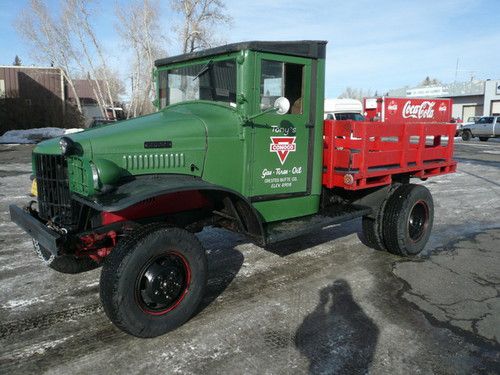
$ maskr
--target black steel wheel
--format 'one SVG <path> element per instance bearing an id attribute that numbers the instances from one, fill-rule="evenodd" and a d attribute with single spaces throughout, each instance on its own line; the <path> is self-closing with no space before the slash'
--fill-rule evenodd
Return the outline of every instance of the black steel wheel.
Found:
<path id="1" fill-rule="evenodd" d="M 75 274 L 90 271 L 100 266 L 98 263 L 89 258 L 79 258 L 72 255 L 61 255 L 56 257 L 48 250 L 42 246 L 35 240 L 33 240 L 33 246 L 35 252 L 45 265 L 54 270 L 62 273 L 71 274 Z"/>
<path id="2" fill-rule="evenodd" d="M 472 134 L 470 130 L 464 130 L 462 133 L 462 140 L 466 141 L 470 141 L 472 138 Z"/>
<path id="3" fill-rule="evenodd" d="M 388 201 L 384 218 L 383 229 L 385 243 L 388 251 L 398 255 L 416 255 L 423 250 L 430 236 L 433 222 L 434 209 L 432 197 L 428 189 L 421 185 L 407 184 L 398 188 Z"/>
<path id="4" fill-rule="evenodd" d="M 119 243 L 104 262 L 100 283 L 100 296 L 105 312 L 113 323 L 125 332 L 138 337 L 153 337 L 161 335 L 181 325 L 195 313 L 204 294 L 207 276 L 207 263 L 205 253 L 196 236 L 182 229 L 168 227 L 163 224 L 153 224 L 138 229 Z"/>
<path id="5" fill-rule="evenodd" d="M 154 257 L 147 262 L 137 277 L 135 286 L 136 300 L 144 312 L 153 315 L 160 315 L 165 314 L 175 308 L 182 300 L 188 291 L 190 283 L 191 275 L 190 267 L 184 256 L 177 252 L 173 251 Z"/>

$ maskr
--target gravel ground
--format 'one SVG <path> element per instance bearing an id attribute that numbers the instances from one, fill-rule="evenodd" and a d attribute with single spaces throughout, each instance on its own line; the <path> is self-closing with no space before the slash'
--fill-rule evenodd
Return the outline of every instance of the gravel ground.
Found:
<path id="1" fill-rule="evenodd" d="M 415 259 L 403 259 L 367 248 L 360 242 L 360 220 L 354 220 L 265 250 L 248 242 L 242 237 L 224 230 L 206 229 L 199 236 L 206 249 L 209 261 L 209 287 L 201 311 L 181 328 L 156 339 L 138 339 L 122 333 L 108 321 L 99 303 L 99 270 L 73 276 L 60 274 L 44 267 L 32 252 L 30 238 L 8 220 L 8 203 L 26 203 L 29 186 L 31 146 L 0 146 L 0 374 L 46 373 L 55 374 L 77 373 L 136 374 L 155 372 L 170 374 L 249 374 L 416 373 L 500 373 L 500 272 L 500 142 L 466 142 L 457 142 L 455 154 L 460 163 L 458 173 L 430 179 L 425 183 L 432 192 L 436 206 L 433 234 L 423 255 Z"/>

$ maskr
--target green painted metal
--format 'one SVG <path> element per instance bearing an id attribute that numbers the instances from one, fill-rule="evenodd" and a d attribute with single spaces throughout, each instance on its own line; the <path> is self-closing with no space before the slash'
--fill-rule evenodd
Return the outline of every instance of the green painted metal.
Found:
<path id="1" fill-rule="evenodd" d="M 70 190 L 87 197 L 97 194 L 107 186 L 117 184 L 122 177 L 138 175 L 159 174 L 191 175 L 199 177 L 208 182 L 237 192 L 249 199 L 265 221 L 275 221 L 312 214 L 318 211 L 321 188 L 324 81 L 324 60 L 244 50 L 236 53 L 221 55 L 160 67 L 154 74 L 157 80 L 163 70 L 227 59 L 235 59 L 237 72 L 237 91 L 236 102 L 231 104 L 197 100 L 170 105 L 153 114 L 69 135 L 78 147 L 74 154 L 68 158 L 68 171 L 70 178 Z M 279 115 L 273 112 L 260 115 L 263 110 L 261 106 L 261 87 L 266 92 L 276 90 L 279 80 L 274 78 L 261 82 L 262 63 L 270 61 L 291 64 L 282 69 L 302 71 L 302 113 Z M 34 153 L 60 154 L 57 138 L 39 144 L 35 149 Z M 159 148 L 145 148 L 145 142 L 160 142 L 171 141 L 171 147 Z M 92 169 L 97 170 L 99 178 L 95 183 Z M 256 115 L 251 121 L 247 119 Z"/>

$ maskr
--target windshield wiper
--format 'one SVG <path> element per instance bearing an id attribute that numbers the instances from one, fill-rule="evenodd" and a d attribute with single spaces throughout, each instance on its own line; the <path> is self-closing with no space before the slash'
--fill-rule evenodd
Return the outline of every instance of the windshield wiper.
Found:
<path id="1" fill-rule="evenodd" d="M 200 76 L 204 74 L 208 71 L 209 71 L 212 66 L 213 62 L 211 59 L 210 61 L 206 63 L 196 75 L 193 79 L 193 81 L 200 77 Z"/>

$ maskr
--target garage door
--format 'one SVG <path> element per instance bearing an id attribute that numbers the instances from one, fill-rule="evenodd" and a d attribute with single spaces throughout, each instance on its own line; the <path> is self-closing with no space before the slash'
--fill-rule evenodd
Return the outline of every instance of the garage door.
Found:
<path id="1" fill-rule="evenodd" d="M 491 115 L 500 115 L 500 101 L 492 101 L 491 104 Z"/>
<path id="2" fill-rule="evenodd" d="M 476 106 L 463 106 L 463 114 L 462 118 L 465 122 L 470 117 L 476 116 Z"/>

